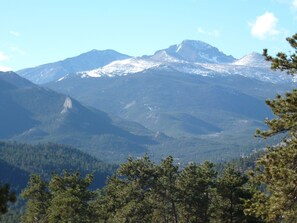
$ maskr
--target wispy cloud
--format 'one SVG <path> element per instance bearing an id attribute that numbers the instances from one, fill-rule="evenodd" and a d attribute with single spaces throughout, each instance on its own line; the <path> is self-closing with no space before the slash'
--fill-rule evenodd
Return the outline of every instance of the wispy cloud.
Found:
<path id="1" fill-rule="evenodd" d="M 12 71 L 12 68 L 5 66 L 1 66 L 0 64 L 0 71 L 6 72 L 7 71 Z"/>
<path id="2" fill-rule="evenodd" d="M 13 36 L 17 37 L 21 35 L 19 32 L 15 31 L 10 31 L 10 34 Z"/>
<path id="3" fill-rule="evenodd" d="M 297 9 L 297 0 L 292 0 L 292 7 L 295 9 Z"/>
<path id="4" fill-rule="evenodd" d="M 18 53 L 20 55 L 25 55 L 26 53 L 24 50 L 18 47 L 13 46 L 9 48 L 11 49 L 10 50 L 15 53 Z"/>
<path id="5" fill-rule="evenodd" d="M 216 37 L 216 38 L 220 36 L 220 31 L 217 29 L 210 30 L 206 30 L 201 27 L 198 27 L 197 30 L 198 33 L 212 37 Z"/>
<path id="6" fill-rule="evenodd" d="M 267 12 L 262 15 L 257 17 L 255 22 L 253 23 L 249 23 L 249 24 L 251 28 L 251 32 L 252 36 L 253 36 L 260 39 L 265 39 L 278 35 L 280 32 L 277 28 L 276 26 L 278 21 L 277 17 L 272 13 L 271 12 Z"/>
<path id="7" fill-rule="evenodd" d="M 9 59 L 9 57 L 2 52 L 0 50 L 0 61 L 4 61 Z"/>

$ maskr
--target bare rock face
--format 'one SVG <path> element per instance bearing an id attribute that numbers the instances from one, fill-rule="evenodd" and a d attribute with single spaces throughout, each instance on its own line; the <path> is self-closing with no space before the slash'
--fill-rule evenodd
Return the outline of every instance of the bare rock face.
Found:
<path id="1" fill-rule="evenodd" d="M 63 111 L 62 109 L 61 114 L 63 114 L 67 112 L 68 110 L 72 109 L 73 105 L 72 106 L 72 101 L 70 97 L 66 97 L 65 101 L 63 105 Z"/>

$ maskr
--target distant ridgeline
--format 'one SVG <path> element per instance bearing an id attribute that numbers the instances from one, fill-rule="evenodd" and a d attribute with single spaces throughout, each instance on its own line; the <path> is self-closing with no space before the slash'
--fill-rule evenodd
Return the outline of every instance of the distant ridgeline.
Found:
<path id="1" fill-rule="evenodd" d="M 112 174 L 115 169 L 115 166 L 101 162 L 97 159 L 78 150 L 67 146 L 49 143 L 45 144 L 30 145 L 13 142 L 0 142 L 0 178 L 1 182 L 10 184 L 12 188 L 18 191 L 22 190 L 27 184 L 31 174 L 36 174 L 40 175 L 45 179 L 49 179 L 52 173 L 60 174 L 64 171 L 77 171 L 84 175 L 90 173 L 94 173 L 94 180 L 92 186 L 97 188 L 103 186 L 107 176 Z"/>
<path id="2" fill-rule="evenodd" d="M 52 173 L 60 174 L 64 171 L 68 171 L 73 172 L 77 171 L 84 175 L 92 173 L 94 176 L 93 187 L 95 188 L 104 186 L 106 178 L 111 175 L 116 169 L 117 165 L 108 164 L 101 161 L 72 147 L 68 146 L 50 143 L 33 145 L 23 143 L 9 142 L 0 142 L 0 181 L 3 183 L 9 183 L 14 190 L 19 191 L 23 189 L 27 184 L 31 174 L 36 174 L 40 175 L 45 179 L 50 179 Z M 255 162 L 264 152 L 259 152 L 247 157 L 234 159 L 229 162 L 219 163 L 216 165 L 218 172 L 222 171 L 225 165 L 234 164 L 237 169 L 243 172 L 254 167 Z"/>

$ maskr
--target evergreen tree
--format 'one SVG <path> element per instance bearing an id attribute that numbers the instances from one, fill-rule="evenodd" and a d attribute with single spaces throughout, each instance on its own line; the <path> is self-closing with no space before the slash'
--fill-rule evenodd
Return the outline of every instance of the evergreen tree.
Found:
<path id="1" fill-rule="evenodd" d="M 63 176 L 53 175 L 49 183 L 42 180 L 41 176 L 35 175 L 31 176 L 28 186 L 22 193 L 23 198 L 28 199 L 26 211 L 22 219 L 23 223 L 53 223 L 60 222 L 58 223 L 78 222 L 85 223 L 94 222 L 94 212 L 92 208 L 91 203 L 94 197 L 94 192 L 88 190 L 93 178 L 91 174 L 82 179 L 78 173 L 74 173 L 72 174 L 65 172 Z"/>
<path id="2" fill-rule="evenodd" d="M 217 183 L 216 190 L 218 195 L 216 205 L 217 213 L 217 217 L 216 221 L 226 223 L 234 223 L 255 222 L 261 222 L 253 217 L 246 216 L 244 213 L 244 202 L 252 197 L 252 191 L 247 185 L 248 181 L 248 177 L 235 169 L 234 165 L 229 165 L 231 166 L 226 167 L 222 175 L 218 178 Z"/>
<path id="3" fill-rule="evenodd" d="M 93 222 L 93 212 L 90 205 L 90 201 L 94 198 L 94 192 L 91 192 L 88 188 L 92 182 L 93 176 L 88 174 L 85 178 L 81 178 L 79 173 L 72 174 L 65 172 L 63 176 L 53 175 L 49 184 L 49 189 L 52 197 L 47 211 L 48 215 L 48 222 L 51 223 L 59 222 L 62 223 L 75 222 L 86 223 Z"/>
<path id="4" fill-rule="evenodd" d="M 292 75 L 296 75 L 297 67 L 297 33 L 291 37 L 285 38 L 293 49 L 295 53 L 288 55 L 286 53 L 282 52 L 277 53 L 276 57 L 271 57 L 273 56 L 268 55 L 268 50 L 266 49 L 263 50 L 263 54 L 266 58 L 267 61 L 271 61 L 271 69 L 276 70 L 286 71 L 287 73 Z"/>
<path id="5" fill-rule="evenodd" d="M 174 161 L 172 156 L 170 156 L 163 160 L 162 160 L 161 164 L 157 167 L 158 173 L 156 183 L 152 188 L 153 189 L 152 193 L 152 197 L 154 204 L 154 218 L 153 218 L 155 222 L 171 222 L 175 223 L 179 222 L 178 209 L 178 190 L 176 184 L 177 179 L 179 174 L 178 169 L 179 169 L 177 165 L 174 165 Z"/>
<path id="6" fill-rule="evenodd" d="M 205 223 L 210 222 L 214 210 L 212 206 L 215 184 L 215 180 L 217 173 L 214 168 L 214 164 L 206 161 L 203 165 L 199 165 L 192 163 L 187 166 L 182 170 L 178 179 L 178 187 L 180 191 L 180 209 L 183 221 L 181 222 L 201 223 Z"/>
<path id="7" fill-rule="evenodd" d="M 0 184 L 0 216 L 8 211 L 8 203 L 10 202 L 14 203 L 16 201 L 16 197 L 14 193 L 10 192 L 10 186 L 7 184 L 4 185 Z"/>
<path id="8" fill-rule="evenodd" d="M 47 213 L 47 208 L 49 207 L 49 203 L 51 198 L 51 196 L 48 190 L 48 182 L 43 181 L 41 177 L 37 175 L 32 175 L 30 178 L 27 188 L 21 193 L 22 197 L 28 200 L 25 214 L 22 217 L 22 222 L 25 223 L 35 223 L 48 222 Z"/>
<path id="9" fill-rule="evenodd" d="M 157 172 L 155 165 L 150 160 L 148 156 L 142 157 L 144 158 L 138 159 L 129 158 L 127 162 L 121 165 L 117 171 L 115 176 L 111 177 L 106 187 L 103 192 L 104 196 L 99 196 L 99 200 L 96 203 L 100 205 L 103 201 L 107 202 L 105 208 L 103 206 L 103 213 L 109 213 L 108 222 L 119 222 L 117 223 L 126 222 L 152 222 L 153 204 L 150 198 L 152 188 L 156 182 Z"/>
<path id="10" fill-rule="evenodd" d="M 263 131 L 257 130 L 257 135 L 265 138 L 285 132 L 286 138 L 276 146 L 268 148 L 268 152 L 263 157 L 258 160 L 256 170 L 250 174 L 255 186 L 259 189 L 252 199 L 246 203 L 246 213 L 252 215 L 259 216 L 266 222 L 297 222 L 297 135 L 297 89 L 283 96 L 277 95 L 276 100 L 267 100 L 268 105 L 277 118 L 265 121 L 269 128 L 267 131 Z M 297 34 L 286 39 L 294 50 L 294 53 L 289 56 L 282 52 L 278 53 L 275 58 L 268 55 L 266 48 L 263 53 L 267 60 L 272 62 L 271 69 L 278 69 L 284 71 L 292 75 L 296 75 L 297 61 L 296 51 L 297 47 Z"/>

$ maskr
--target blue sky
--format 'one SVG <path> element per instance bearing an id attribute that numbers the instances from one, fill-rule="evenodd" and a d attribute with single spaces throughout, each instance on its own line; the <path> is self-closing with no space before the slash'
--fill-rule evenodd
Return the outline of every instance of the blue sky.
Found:
<path id="1" fill-rule="evenodd" d="M 262 52 L 262 48 L 268 48 L 272 54 L 281 50 L 288 50 L 285 38 L 297 32 L 297 0 L 163 0 L 45 0 L 28 0 L 24 1 L 16 0 L 1 0 L 0 5 L 1 10 L 0 19 L 0 70 L 17 70 L 63 59 L 83 53 L 93 49 L 113 49 L 126 54 L 134 56 L 153 54 L 156 50 L 166 48 L 170 45 L 176 44 L 186 39 L 202 40 L 218 48 L 226 54 L 239 58 L 250 52 Z"/>

